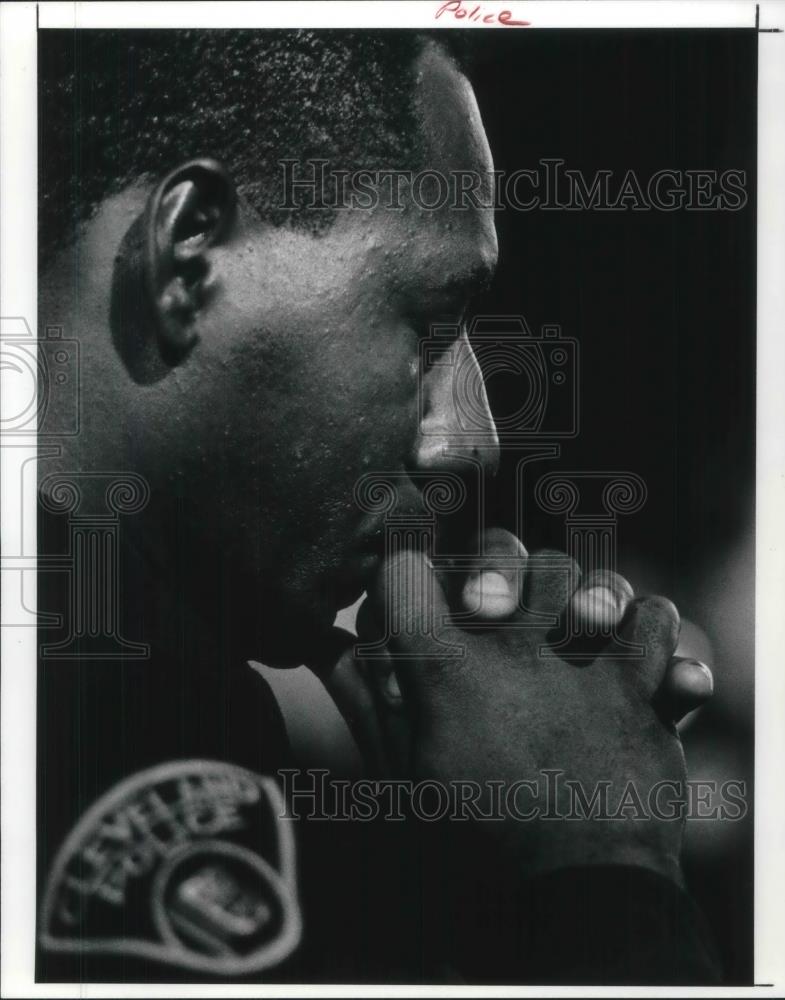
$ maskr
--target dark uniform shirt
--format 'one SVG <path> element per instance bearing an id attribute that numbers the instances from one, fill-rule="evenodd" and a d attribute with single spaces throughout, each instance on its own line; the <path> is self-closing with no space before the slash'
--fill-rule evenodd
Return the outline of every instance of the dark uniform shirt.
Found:
<path id="1" fill-rule="evenodd" d="M 151 646 L 144 659 L 131 643 L 146 635 L 141 613 L 135 614 L 133 595 L 124 594 L 121 626 L 99 608 L 106 586 L 98 541 L 78 568 L 39 571 L 39 613 L 61 615 L 60 624 L 41 627 L 38 678 L 38 925 L 37 980 L 48 982 L 305 982 L 716 983 L 719 967 L 700 915 L 687 895 L 654 874 L 634 867 L 569 869 L 527 882 L 524 873 L 510 873 L 503 897 L 461 880 L 459 864 L 448 879 L 439 870 L 439 826 L 423 830 L 412 822 L 287 819 L 279 771 L 293 765 L 283 720 L 266 680 L 233 652 L 227 637 L 213 635 L 184 608 L 177 641 L 171 647 Z M 73 553 L 73 532 L 66 518 L 44 515 L 39 522 L 39 548 L 45 555 Z M 74 574 L 93 611 L 76 613 Z M 95 590 L 86 597 L 84 587 L 92 577 Z"/>

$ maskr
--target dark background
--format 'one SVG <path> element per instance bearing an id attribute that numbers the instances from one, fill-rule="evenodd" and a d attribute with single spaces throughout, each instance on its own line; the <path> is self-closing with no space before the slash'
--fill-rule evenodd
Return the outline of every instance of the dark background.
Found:
<path id="1" fill-rule="evenodd" d="M 714 669 L 716 690 L 711 705 L 687 720 L 683 733 L 690 779 L 746 780 L 750 813 L 741 823 L 691 820 L 686 827 L 686 866 L 689 882 L 719 941 L 730 982 L 752 982 L 753 929 L 752 798 L 753 758 L 755 346 L 755 223 L 757 34 L 754 30 L 487 32 L 472 76 L 497 170 L 536 169 L 540 158 L 559 157 L 590 180 L 598 169 L 613 170 L 612 192 L 631 168 L 644 184 L 656 170 L 746 170 L 748 202 L 740 211 L 498 211 L 500 266 L 492 291 L 476 308 L 491 313 L 522 313 L 534 334 L 545 323 L 560 323 L 564 336 L 578 339 L 580 354 L 580 434 L 563 444 L 559 460 L 534 465 L 523 497 L 515 497 L 515 469 L 522 452 L 510 447 L 504 452 L 498 492 L 501 519 L 514 528 L 520 503 L 526 508 L 527 547 L 565 547 L 565 520 L 537 513 L 530 491 L 540 474 L 560 470 L 623 470 L 640 474 L 649 489 L 644 509 L 619 521 L 619 569 L 639 592 L 660 592 L 672 598 L 689 623 L 683 627 Z M 499 377 L 488 379 L 489 396 L 496 412 L 511 413 L 524 386 Z"/>

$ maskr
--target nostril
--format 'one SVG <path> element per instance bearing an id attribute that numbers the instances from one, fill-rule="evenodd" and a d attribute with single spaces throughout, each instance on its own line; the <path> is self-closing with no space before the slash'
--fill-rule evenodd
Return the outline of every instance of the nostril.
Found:
<path id="1" fill-rule="evenodd" d="M 490 411 L 480 368 L 467 339 L 452 343 L 451 364 L 436 364 L 427 371 L 421 382 L 421 396 L 419 404 L 419 418 L 420 422 L 415 463 L 419 469 L 441 469 L 454 468 L 457 472 L 468 461 L 483 468 L 487 474 L 496 475 L 499 463 L 499 445 L 495 422 Z"/>

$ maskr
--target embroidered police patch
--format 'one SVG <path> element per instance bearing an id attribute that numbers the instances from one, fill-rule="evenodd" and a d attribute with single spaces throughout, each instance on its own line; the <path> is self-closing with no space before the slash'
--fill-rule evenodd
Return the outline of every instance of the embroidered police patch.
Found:
<path id="1" fill-rule="evenodd" d="M 48 951 L 128 955 L 224 977 L 244 976 L 275 966 L 292 953 L 300 940 L 302 927 L 296 892 L 295 849 L 293 833 L 279 788 L 273 780 L 230 764 L 198 760 L 169 762 L 133 776 L 111 789 L 83 816 L 60 849 L 48 877 L 40 914 L 40 942 Z"/>

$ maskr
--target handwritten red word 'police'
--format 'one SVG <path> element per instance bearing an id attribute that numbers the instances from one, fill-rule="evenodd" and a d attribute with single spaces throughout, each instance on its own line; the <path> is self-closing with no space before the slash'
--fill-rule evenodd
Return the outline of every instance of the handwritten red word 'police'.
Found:
<path id="1" fill-rule="evenodd" d="M 436 10 L 435 19 L 439 19 L 444 15 L 452 15 L 453 20 L 464 20 L 470 22 L 477 22 L 487 25 L 496 24 L 506 27 L 529 26 L 531 22 L 520 20 L 514 20 L 510 10 L 490 11 L 478 4 L 472 7 L 467 6 L 462 0 L 448 0 Z"/>

